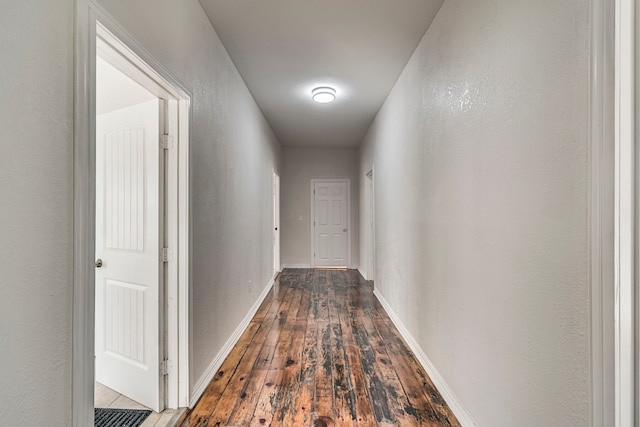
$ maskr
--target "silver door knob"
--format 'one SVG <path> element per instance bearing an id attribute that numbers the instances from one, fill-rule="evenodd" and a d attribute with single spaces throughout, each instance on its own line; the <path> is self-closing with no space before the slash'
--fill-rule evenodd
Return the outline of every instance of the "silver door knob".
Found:
<path id="1" fill-rule="evenodd" d="M 95 267 L 97 268 L 101 268 L 103 266 L 103 262 L 102 260 L 98 258 L 95 262 Z"/>

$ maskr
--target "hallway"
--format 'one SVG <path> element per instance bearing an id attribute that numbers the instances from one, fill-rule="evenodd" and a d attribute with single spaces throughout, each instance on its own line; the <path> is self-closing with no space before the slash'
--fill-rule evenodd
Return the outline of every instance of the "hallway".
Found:
<path id="1" fill-rule="evenodd" d="M 269 425 L 276 426 L 390 425 L 459 426 L 457 421 L 373 294 L 373 287 L 356 270 L 284 269 L 249 326 L 227 358 L 182 427 Z"/>
<path id="2" fill-rule="evenodd" d="M 421 0 L 391 1 L 121 0 L 8 1 L 0 16 L 4 32 L 0 73 L 3 155 L 0 161 L 0 273 L 0 344 L 2 350 L 0 425 L 89 427 L 93 426 L 96 360 L 96 315 L 97 265 L 105 272 L 113 262 L 100 254 L 96 239 L 98 166 L 97 85 L 99 54 L 111 57 L 119 71 L 131 69 L 155 98 L 180 101 L 186 112 L 162 132 L 153 165 L 181 178 L 182 186 L 162 178 L 152 200 L 178 199 L 177 208 L 156 219 L 177 217 L 181 225 L 156 228 L 179 236 L 175 245 L 166 239 L 143 243 L 157 267 L 180 287 L 164 287 L 144 309 L 163 312 L 146 320 L 148 345 L 139 355 L 152 363 L 153 398 L 168 408 L 195 408 L 185 426 L 268 424 L 277 425 L 420 425 L 445 421 L 444 402 L 463 427 L 575 426 L 588 427 L 633 426 L 638 413 L 638 250 L 638 108 L 640 77 L 637 44 L 640 9 L 636 0 Z M 348 182 L 347 193 L 314 194 L 317 181 Z M 146 211 L 126 198 L 116 211 L 124 221 Z M 127 195 L 135 188 L 125 161 L 116 187 Z M 320 258 L 349 270 L 313 270 Z M 176 94 L 146 87 L 157 80 L 168 82 Z M 128 59 L 121 61 L 110 50 L 120 44 Z M 328 211 L 338 219 L 327 233 Z M 434 383 L 441 398 L 428 398 Z M 125 281 L 138 292 L 141 281 Z"/>

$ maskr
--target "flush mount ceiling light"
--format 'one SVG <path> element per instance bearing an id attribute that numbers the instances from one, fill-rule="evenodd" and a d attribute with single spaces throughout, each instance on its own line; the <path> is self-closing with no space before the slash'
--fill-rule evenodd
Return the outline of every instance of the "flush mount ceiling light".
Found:
<path id="1" fill-rule="evenodd" d="M 321 103 L 329 103 L 334 101 L 336 97 L 336 92 L 334 88 L 328 87 L 318 87 L 312 90 L 312 98 L 314 102 Z"/>

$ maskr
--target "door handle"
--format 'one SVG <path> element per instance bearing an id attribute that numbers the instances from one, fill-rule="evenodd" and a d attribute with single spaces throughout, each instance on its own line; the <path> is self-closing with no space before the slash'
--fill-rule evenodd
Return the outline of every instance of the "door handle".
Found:
<path id="1" fill-rule="evenodd" d="M 101 268 L 103 266 L 103 262 L 99 257 L 95 262 L 95 267 L 97 268 Z"/>
<path id="2" fill-rule="evenodd" d="M 347 232 L 347 230 L 349 229 L 345 228 L 341 231 L 346 232 Z"/>

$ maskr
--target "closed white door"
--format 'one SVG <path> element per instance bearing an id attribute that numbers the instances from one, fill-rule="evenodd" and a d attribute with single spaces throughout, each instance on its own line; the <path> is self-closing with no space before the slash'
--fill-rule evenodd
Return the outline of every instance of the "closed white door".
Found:
<path id="1" fill-rule="evenodd" d="M 156 411 L 162 411 L 160 363 L 160 302 L 162 279 L 160 254 L 162 230 L 162 162 L 160 144 L 163 101 L 157 99 L 98 116 L 96 131 L 96 310 L 95 374 L 97 381 Z"/>
<path id="2" fill-rule="evenodd" d="M 274 254 L 274 274 L 280 271 L 281 267 L 280 264 L 280 179 L 278 174 L 274 173 L 273 176 L 273 202 L 274 208 L 273 212 L 274 220 L 274 248 L 273 246 Z"/>
<path id="3" fill-rule="evenodd" d="M 336 181 L 334 182 L 314 182 L 314 221 L 313 225 L 314 239 L 314 266 L 347 267 L 348 232 L 347 221 L 348 216 L 347 181 Z"/>

